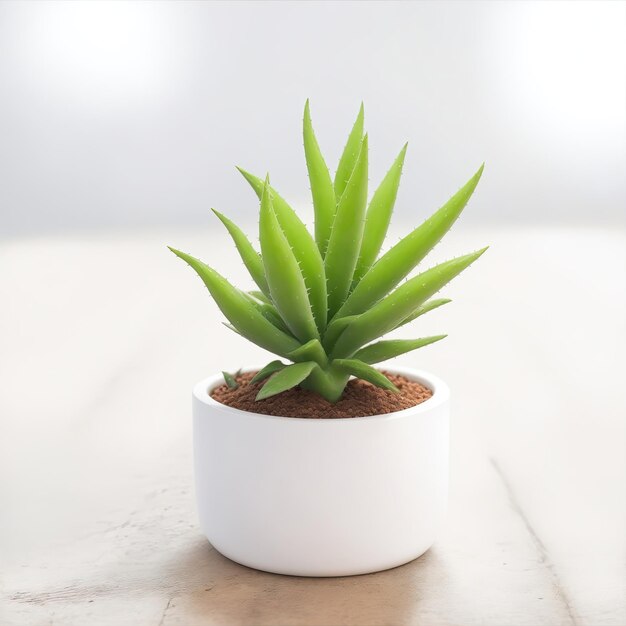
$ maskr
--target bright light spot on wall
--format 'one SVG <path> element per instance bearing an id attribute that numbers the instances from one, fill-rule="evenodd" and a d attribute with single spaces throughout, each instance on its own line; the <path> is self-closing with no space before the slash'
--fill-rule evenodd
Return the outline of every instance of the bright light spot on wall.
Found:
<path id="1" fill-rule="evenodd" d="M 518 98 L 518 106 L 524 109 L 534 123 L 545 122 L 551 132 L 570 133 L 574 130 L 593 127 L 595 131 L 612 131 L 624 127 L 626 100 L 626 38 L 623 33 L 626 20 L 626 4 L 615 2 L 541 2 L 518 5 L 507 14 L 514 22 L 507 31 L 507 35 L 513 34 L 514 41 L 504 42 L 502 47 L 515 49 L 508 70 L 512 93 Z"/>
<path id="2" fill-rule="evenodd" d="M 168 53 L 172 52 L 168 44 L 168 24 L 158 4 L 117 2 L 69 2 L 65 3 L 34 3 L 23 8 L 23 20 L 18 33 L 13 34 L 13 51 L 22 71 L 23 80 L 33 95 L 60 100 L 64 103 L 103 107 L 128 106 L 162 94 L 172 74 Z"/>

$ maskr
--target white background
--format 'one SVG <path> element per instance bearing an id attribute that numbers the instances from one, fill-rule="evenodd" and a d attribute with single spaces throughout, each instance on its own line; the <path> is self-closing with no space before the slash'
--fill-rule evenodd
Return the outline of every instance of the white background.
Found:
<path id="1" fill-rule="evenodd" d="M 301 117 L 305 98 L 311 97 L 314 126 L 333 171 L 361 99 L 365 102 L 371 150 L 371 185 L 378 182 L 406 139 L 410 146 L 396 215 L 413 223 L 441 204 L 484 160 L 487 164 L 480 198 L 465 218 L 464 224 L 517 223 L 623 225 L 626 205 L 625 42 L 626 3 L 594 2 L 219 3 L 52 3 L 0 3 L 0 235 L 186 224 L 217 225 L 208 210 L 211 206 L 244 220 L 255 220 L 256 202 L 233 166 L 237 164 L 263 175 L 268 169 L 277 188 L 304 211 L 310 204 L 301 144 Z"/>

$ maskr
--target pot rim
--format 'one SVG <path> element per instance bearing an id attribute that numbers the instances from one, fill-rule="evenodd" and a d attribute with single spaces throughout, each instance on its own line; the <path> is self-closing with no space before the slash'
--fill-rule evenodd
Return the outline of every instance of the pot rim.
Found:
<path id="1" fill-rule="evenodd" d="M 396 366 L 388 369 L 391 373 L 403 375 L 424 385 L 433 391 L 433 395 L 425 401 L 411 407 L 390 413 L 357 417 L 331 418 L 305 418 L 294 416 L 278 416 L 241 410 L 216 401 L 211 397 L 210 392 L 216 387 L 224 382 L 223 374 L 215 374 L 199 381 L 193 386 L 193 397 L 201 403 L 227 413 L 243 417 L 276 421 L 289 420 L 294 420 L 304 423 L 342 423 L 351 422 L 360 423 L 364 421 L 389 421 L 430 412 L 448 401 L 450 396 L 449 386 L 440 378 L 428 372 L 409 367 Z M 249 367 L 240 370 L 244 372 L 257 371 L 261 368 Z"/>

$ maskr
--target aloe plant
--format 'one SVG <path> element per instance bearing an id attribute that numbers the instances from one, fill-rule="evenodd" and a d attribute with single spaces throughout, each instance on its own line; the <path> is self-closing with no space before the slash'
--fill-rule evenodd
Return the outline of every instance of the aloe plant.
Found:
<path id="1" fill-rule="evenodd" d="M 480 180 L 483 166 L 440 209 L 381 256 L 381 250 L 391 217 L 400 181 L 407 145 L 403 147 L 368 203 L 368 136 L 363 132 L 364 115 L 362 106 L 332 178 L 313 131 L 308 100 L 305 106 L 303 130 L 305 156 L 311 187 L 315 219 L 314 237 L 291 207 L 265 179 L 238 168 L 260 200 L 259 240 L 260 254 L 240 228 L 220 213 L 214 212 L 225 226 L 258 290 L 241 291 L 209 266 L 189 254 L 169 248 L 198 273 L 228 321 L 227 326 L 236 333 L 287 361 L 273 360 L 254 376 L 253 382 L 265 381 L 257 396 L 258 401 L 298 386 L 314 391 L 333 403 L 339 399 L 351 375 L 392 391 L 396 387 L 372 365 L 444 339 L 445 334 L 416 339 L 377 340 L 384 335 L 451 301 L 432 296 L 483 254 L 486 248 L 443 262 L 402 282 L 449 230 L 463 210 Z"/>

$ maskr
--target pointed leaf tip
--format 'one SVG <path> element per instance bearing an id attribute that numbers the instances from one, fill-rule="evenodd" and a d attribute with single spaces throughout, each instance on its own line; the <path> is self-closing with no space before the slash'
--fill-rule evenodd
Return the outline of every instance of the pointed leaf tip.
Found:
<path id="1" fill-rule="evenodd" d="M 260 198 L 261 189 L 262 185 L 262 180 L 258 178 L 243 168 L 239 166 L 235 166 L 236 168 L 244 178 L 247 181 L 257 194 Z"/>
<path id="2" fill-rule="evenodd" d="M 334 361 L 335 365 L 355 376 L 377 386 L 397 393 L 400 390 L 381 372 L 368 364 L 356 358 L 354 359 L 337 359 Z"/>
<path id="3" fill-rule="evenodd" d="M 467 204 L 478 183 L 478 174 L 476 174 L 437 211 L 424 222 L 401 240 L 376 261 L 356 285 L 339 311 L 340 316 L 344 316 L 361 313 L 374 304 L 400 282 L 428 253 L 439 241 L 452 226 Z M 479 257 L 470 255 L 473 260 Z"/>
<path id="4" fill-rule="evenodd" d="M 279 224 L 300 267 L 305 281 L 311 306 L 313 310 L 316 322 L 321 330 L 325 329 L 327 306 L 326 289 L 323 260 L 315 242 L 304 224 L 285 200 L 276 192 L 275 188 L 270 187 L 273 209 Z M 244 176 L 253 189 L 260 200 L 263 193 L 263 180 L 242 170 Z"/>
<path id="5" fill-rule="evenodd" d="M 253 384 L 264 380 L 270 376 L 274 373 L 283 369 L 287 366 L 279 360 L 274 360 L 266 365 L 266 366 L 256 373 L 256 375 L 251 379 L 250 383 Z"/>
<path id="6" fill-rule="evenodd" d="M 363 134 L 364 118 L 364 106 L 362 102 L 356 119 L 353 125 L 338 164 L 334 180 L 334 186 L 337 202 L 341 198 L 355 165 L 359 152 Z"/>
<path id="7" fill-rule="evenodd" d="M 475 261 L 484 250 L 455 258 L 435 266 L 413 277 L 361 314 L 355 322 L 341 335 L 333 349 L 332 356 L 337 357 L 343 357 L 351 355 L 359 347 L 397 327 L 419 307 L 423 305 L 428 299 Z"/>
<path id="8" fill-rule="evenodd" d="M 229 389 L 233 390 L 238 388 L 240 386 L 239 385 L 234 376 L 227 372 L 223 371 L 222 370 L 223 377 L 225 382 Z"/>
<path id="9" fill-rule="evenodd" d="M 248 296 L 233 286 L 229 281 L 203 262 L 188 254 L 172 249 L 175 254 L 188 263 L 201 278 L 211 294 L 221 311 L 238 332 L 254 343 L 272 352 L 281 355 L 297 348 L 300 344 L 294 338 L 278 329 L 269 321 L 257 309 Z"/>
<path id="10" fill-rule="evenodd" d="M 367 204 L 368 176 L 368 139 L 366 134 L 358 144 L 358 154 L 346 186 L 338 202 L 324 261 L 325 263 L 328 288 L 328 305 L 329 317 L 333 316 L 343 304 L 349 292 L 360 251 L 364 229 Z"/>
<path id="11" fill-rule="evenodd" d="M 371 344 L 360 350 L 355 354 L 353 358 L 364 362 L 368 364 L 373 364 L 390 359 L 431 344 L 441 340 L 447 335 L 438 335 L 412 340 L 386 340 Z"/>
<path id="12" fill-rule="evenodd" d="M 310 362 L 304 362 L 291 365 L 279 370 L 277 373 L 273 374 L 257 394 L 255 400 L 262 400 L 286 391 L 297 385 L 307 378 L 313 369 L 317 367 L 316 363 Z"/>
<path id="13" fill-rule="evenodd" d="M 262 261 L 270 295 L 280 315 L 290 330 L 300 341 L 305 342 L 319 336 L 308 293 L 305 278 L 294 250 L 281 227 L 268 183 L 266 182 L 262 193 L 259 226 L 259 240 L 261 245 Z"/>
<path id="14" fill-rule="evenodd" d="M 375 262 L 381 249 L 388 230 L 396 199 L 405 158 L 407 145 L 406 143 L 394 160 L 390 168 L 371 198 L 367 211 L 363 237 L 359 257 L 353 278 L 353 289 Z"/>
<path id="15" fill-rule="evenodd" d="M 174 254 L 180 258 L 184 260 L 188 260 L 189 255 L 173 247 L 168 245 L 167 248 Z"/>
<path id="16" fill-rule="evenodd" d="M 214 208 L 210 209 L 219 220 L 225 225 L 226 225 L 227 218 L 220 212 Z"/>
<path id="17" fill-rule="evenodd" d="M 304 110 L 303 131 L 303 140 L 306 163 L 313 202 L 315 218 L 315 240 L 321 255 L 324 256 L 330 236 L 336 208 L 336 199 L 332 179 L 316 138 L 310 114 L 308 100 Z"/>

